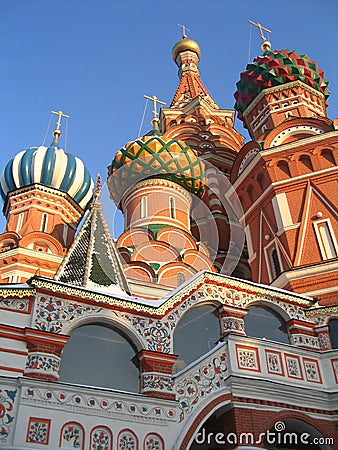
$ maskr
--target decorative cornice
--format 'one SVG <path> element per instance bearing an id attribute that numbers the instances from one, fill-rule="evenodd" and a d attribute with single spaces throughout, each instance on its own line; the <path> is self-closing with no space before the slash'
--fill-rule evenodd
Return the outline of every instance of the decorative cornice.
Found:
<path id="1" fill-rule="evenodd" d="M 254 296 L 260 295 L 262 300 L 267 299 L 268 301 L 272 297 L 299 305 L 309 306 L 313 305 L 314 300 L 309 297 L 303 296 L 271 287 L 266 287 L 250 282 L 241 280 L 227 276 L 208 272 L 201 272 L 185 283 L 182 288 L 179 287 L 166 297 L 159 301 L 154 301 L 154 307 L 148 303 L 143 303 L 141 298 L 139 302 L 93 291 L 89 289 L 69 285 L 39 277 L 34 277 L 31 282 L 34 287 L 46 289 L 52 292 L 83 299 L 91 302 L 107 304 L 122 309 L 135 312 L 145 313 L 149 315 L 161 317 L 199 288 L 208 284 L 217 285 L 221 288 L 239 290 Z M 225 296 L 223 304 L 227 303 Z"/>
<path id="2" fill-rule="evenodd" d="M 4 298 L 13 297 L 17 297 L 21 298 L 26 297 L 32 297 L 36 295 L 36 290 L 34 287 L 24 288 L 17 287 L 15 288 L 7 287 L 1 288 L 0 286 L 0 297 Z"/>
<path id="3" fill-rule="evenodd" d="M 259 93 L 254 99 L 247 107 L 243 113 L 243 117 L 246 118 L 247 116 L 252 110 L 261 100 L 262 98 L 271 93 L 282 91 L 285 91 L 286 89 L 290 89 L 301 86 L 305 90 L 309 91 L 312 94 L 316 96 L 321 99 L 324 110 L 325 112 L 325 98 L 323 94 L 315 89 L 309 86 L 301 81 L 297 80 L 298 81 L 294 81 L 280 85 L 271 87 L 272 88 L 266 88 Z"/>

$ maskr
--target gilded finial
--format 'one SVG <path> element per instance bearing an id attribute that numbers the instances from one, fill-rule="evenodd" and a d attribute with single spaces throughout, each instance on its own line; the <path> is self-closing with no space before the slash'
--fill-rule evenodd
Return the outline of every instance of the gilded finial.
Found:
<path id="1" fill-rule="evenodd" d="M 102 187 L 102 180 L 100 174 L 98 174 L 96 180 L 94 191 L 94 196 L 93 194 L 94 200 L 94 202 L 97 202 L 100 198 L 100 194 Z"/>
<path id="2" fill-rule="evenodd" d="M 249 23 L 259 28 L 260 36 L 262 40 L 261 48 L 263 52 L 269 51 L 271 48 L 271 44 L 268 39 L 264 36 L 263 30 L 267 32 L 267 33 L 271 33 L 271 30 L 268 29 L 264 27 L 259 23 L 256 23 L 250 20 L 248 20 Z"/>
<path id="3" fill-rule="evenodd" d="M 157 110 L 157 103 L 163 105 L 167 104 L 165 102 L 161 101 L 155 96 L 149 97 L 151 96 L 144 95 L 144 98 L 153 101 L 153 120 L 152 118 L 153 132 L 154 132 L 158 134 L 159 132 L 159 128 L 158 123 L 159 125 L 159 120 Z"/>
<path id="4" fill-rule="evenodd" d="M 191 30 L 184 25 L 178 24 L 178 26 L 182 28 L 182 39 L 187 39 L 188 35 L 187 37 L 186 31 L 190 31 Z"/>
<path id="5" fill-rule="evenodd" d="M 61 110 L 59 111 L 51 111 L 52 114 L 58 115 L 58 119 L 57 121 L 56 128 L 53 132 L 53 134 L 54 138 L 53 143 L 57 144 L 58 142 L 59 137 L 61 136 L 61 132 L 60 128 L 61 124 L 61 118 L 64 117 L 68 119 L 71 116 L 64 114 Z"/>

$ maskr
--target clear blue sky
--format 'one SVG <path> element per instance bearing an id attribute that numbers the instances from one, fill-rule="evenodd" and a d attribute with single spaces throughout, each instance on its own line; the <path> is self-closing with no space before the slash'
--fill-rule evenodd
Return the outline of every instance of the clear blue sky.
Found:
<path id="1" fill-rule="evenodd" d="M 0 81 L 0 166 L 1 172 L 7 161 L 20 151 L 29 147 L 42 144 L 50 118 L 50 111 L 61 109 L 70 116 L 67 136 L 66 149 L 83 160 L 94 178 L 99 171 L 103 176 L 116 151 L 128 141 L 137 137 L 145 103 L 143 94 L 156 95 L 169 105 L 178 83 L 177 68 L 171 57 L 171 48 L 182 35 L 177 24 L 185 24 L 190 30 L 187 35 L 199 43 L 202 53 L 200 65 L 202 80 L 218 105 L 225 109 L 233 109 L 236 84 L 248 61 L 250 29 L 247 19 L 259 22 L 271 30 L 272 49 L 296 50 L 316 60 L 328 80 L 331 93 L 329 100 L 328 117 L 338 117 L 338 51 L 338 0 L 285 0 L 280 2 L 263 0 L 173 0 L 169 1 L 123 0 L 0 0 L 0 34 L 1 60 Z M 258 31 L 253 28 L 251 42 L 251 60 L 261 53 Z M 151 114 L 148 108 L 143 134 L 147 132 Z M 51 131 L 56 122 L 54 118 L 46 143 L 51 143 Z M 241 122 L 236 121 L 237 129 L 245 135 Z M 0 231 L 4 228 L 4 219 L 0 218 Z M 65 146 L 65 132 L 60 143 Z"/>

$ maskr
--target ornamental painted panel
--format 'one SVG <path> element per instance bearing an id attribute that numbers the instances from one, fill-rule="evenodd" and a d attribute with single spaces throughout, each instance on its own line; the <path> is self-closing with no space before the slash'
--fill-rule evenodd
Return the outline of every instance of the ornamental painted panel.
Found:
<path id="1" fill-rule="evenodd" d="M 338 358 L 334 358 L 336 359 L 331 359 L 331 363 L 334 374 L 335 380 L 335 381 L 338 385 Z"/>
<path id="2" fill-rule="evenodd" d="M 102 426 L 99 426 L 94 428 L 91 432 L 90 443 L 90 450 L 111 450 L 112 448 L 112 434 L 110 430 L 106 427 Z"/>
<path id="3" fill-rule="evenodd" d="M 17 389 L 10 390 L 2 388 L 4 389 L 0 389 L 0 442 L 6 442 L 11 430 L 14 420 L 14 413 L 13 415 L 14 410 L 15 398 L 17 393 Z"/>
<path id="4" fill-rule="evenodd" d="M 311 359 L 307 358 L 303 358 L 303 362 L 305 371 L 306 380 L 310 382 L 318 383 L 322 383 L 321 373 L 319 368 L 318 361 L 316 360 Z"/>
<path id="5" fill-rule="evenodd" d="M 285 362 L 286 366 L 287 376 L 290 378 L 299 379 L 303 380 L 303 377 L 300 364 L 300 358 L 297 356 L 289 354 L 284 354 Z"/>
<path id="6" fill-rule="evenodd" d="M 276 375 L 284 376 L 284 369 L 281 356 L 281 353 L 277 351 L 265 350 L 266 357 L 266 361 L 268 373 Z"/>
<path id="7" fill-rule="evenodd" d="M 129 430 L 124 430 L 122 431 L 121 431 L 118 437 L 118 450 L 138 450 L 138 443 L 137 438 L 133 432 Z"/>
<path id="8" fill-rule="evenodd" d="M 27 430 L 26 441 L 28 443 L 33 443 L 37 444 L 48 445 L 49 440 L 50 428 L 51 420 L 49 419 L 36 418 L 30 417 Z"/>
<path id="9" fill-rule="evenodd" d="M 154 433 L 151 433 L 147 435 L 144 441 L 144 450 L 164 450 L 164 446 L 163 439 L 158 435 Z"/>
<path id="10" fill-rule="evenodd" d="M 79 423 L 75 422 L 68 422 L 62 427 L 60 437 L 60 447 L 62 448 L 71 449 L 75 448 L 79 449 L 83 449 L 84 443 L 84 429 Z"/>
<path id="11" fill-rule="evenodd" d="M 258 348 L 254 347 L 244 346 L 236 344 L 236 353 L 238 368 L 240 369 L 258 372 L 260 372 L 260 364 L 258 352 Z"/>

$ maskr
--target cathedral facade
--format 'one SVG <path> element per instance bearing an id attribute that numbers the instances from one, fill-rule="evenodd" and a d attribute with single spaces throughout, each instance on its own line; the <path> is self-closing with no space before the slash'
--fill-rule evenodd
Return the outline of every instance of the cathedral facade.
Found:
<path id="1" fill-rule="evenodd" d="M 1 361 L 0 366 L 0 449 L 166 450 L 258 448 L 275 449 L 338 449 L 338 249 L 337 198 L 338 120 L 327 118 L 328 83 L 315 61 L 297 52 L 273 50 L 262 34 L 262 54 L 249 63 L 237 83 L 235 111 L 220 109 L 202 82 L 198 65 L 201 54 L 199 45 L 184 34 L 171 51 L 178 68 L 179 84 L 169 107 L 157 111 L 158 99 L 154 96 L 152 131 L 122 147 L 108 164 L 107 181 L 110 196 L 124 215 L 124 231 L 116 241 L 112 238 L 100 204 L 101 176 L 94 183 L 83 161 L 60 148 L 62 111 L 57 112 L 58 120 L 50 146 L 31 147 L 18 153 L 3 169 L 0 187 L 7 227 L 0 236 Z M 252 139 L 247 143 L 234 126 L 236 112 Z"/>

